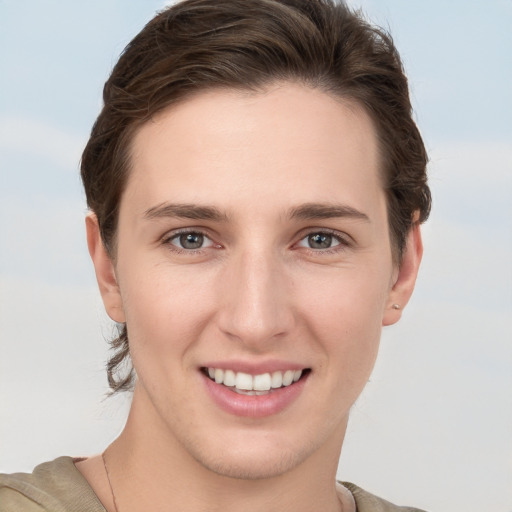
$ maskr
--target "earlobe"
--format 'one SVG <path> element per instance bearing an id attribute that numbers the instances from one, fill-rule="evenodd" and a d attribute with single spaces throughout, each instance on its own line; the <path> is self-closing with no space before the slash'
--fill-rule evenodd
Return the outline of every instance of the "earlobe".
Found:
<path id="1" fill-rule="evenodd" d="M 401 264 L 398 270 L 397 277 L 390 291 L 384 313 L 382 322 L 383 326 L 391 325 L 395 323 L 400 319 L 403 309 L 409 300 L 413 292 L 423 252 L 423 248 L 419 223 L 415 222 L 409 233 Z"/>
<path id="2" fill-rule="evenodd" d="M 86 217 L 86 223 L 87 241 L 89 252 L 95 268 L 96 277 L 106 312 L 113 321 L 120 323 L 125 323 L 125 318 L 121 296 L 115 272 L 115 268 L 111 258 L 102 241 L 97 218 L 95 214 L 91 212 Z"/>

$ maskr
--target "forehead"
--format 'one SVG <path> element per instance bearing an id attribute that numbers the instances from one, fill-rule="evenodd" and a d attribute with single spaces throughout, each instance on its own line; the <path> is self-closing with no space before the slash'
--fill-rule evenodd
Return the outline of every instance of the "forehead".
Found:
<path id="1" fill-rule="evenodd" d="M 251 201 L 256 194 L 268 201 L 266 208 L 274 204 L 287 208 L 303 202 L 343 202 L 371 203 L 381 199 L 378 145 L 373 123 L 365 111 L 353 103 L 332 97 L 321 91 L 295 84 L 283 83 L 258 93 L 224 90 L 206 91 L 164 111 L 142 126 L 135 135 L 131 149 L 131 172 L 123 201 L 130 201 L 135 208 L 142 208 L 166 201 L 193 202 L 226 202 L 225 207 Z"/>

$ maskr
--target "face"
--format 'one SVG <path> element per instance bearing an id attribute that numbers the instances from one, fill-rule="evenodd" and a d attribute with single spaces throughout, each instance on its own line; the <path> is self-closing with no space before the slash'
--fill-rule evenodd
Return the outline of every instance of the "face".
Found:
<path id="1" fill-rule="evenodd" d="M 350 409 L 367 381 L 375 361 L 382 325 L 395 322 L 400 314 L 391 304 L 407 302 L 417 265 L 405 256 L 406 277 L 393 265 L 384 194 L 380 178 L 377 140 L 372 122 L 362 110 L 319 91 L 284 83 L 257 94 L 228 91 L 208 91 L 162 113 L 141 128 L 133 140 L 131 173 L 120 207 L 114 279 L 102 278 L 102 256 L 94 257 L 107 311 L 114 320 L 127 323 L 133 362 L 138 376 L 132 413 L 147 432 L 217 474 L 248 478 L 259 478 L 282 474 L 316 459 L 337 461 Z"/>

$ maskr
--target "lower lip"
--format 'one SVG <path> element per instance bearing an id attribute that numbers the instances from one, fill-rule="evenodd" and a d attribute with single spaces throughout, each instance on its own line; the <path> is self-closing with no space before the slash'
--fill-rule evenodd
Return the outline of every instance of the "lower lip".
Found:
<path id="1" fill-rule="evenodd" d="M 286 387 L 279 388 L 264 395 L 247 395 L 239 394 L 231 390 L 227 387 L 216 383 L 206 376 L 202 375 L 208 392 L 215 403 L 226 412 L 237 416 L 259 418 L 274 415 L 282 411 L 292 404 L 299 396 L 303 389 L 306 381 L 309 374 L 306 374 L 298 381 Z"/>

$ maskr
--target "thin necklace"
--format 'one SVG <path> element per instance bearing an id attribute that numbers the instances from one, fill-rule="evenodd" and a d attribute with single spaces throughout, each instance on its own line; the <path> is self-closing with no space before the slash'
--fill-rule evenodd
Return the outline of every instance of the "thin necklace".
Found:
<path id="1" fill-rule="evenodd" d="M 114 505 L 115 512 L 119 512 L 119 509 L 117 505 L 116 499 L 111 481 L 110 476 L 109 470 L 107 465 L 105 456 L 106 454 L 107 449 L 105 449 L 105 450 L 102 454 L 102 458 L 108 482 L 110 488 L 113 501 Z M 342 512 L 346 511 L 344 506 L 343 501 L 339 495 L 338 497 L 341 507 L 341 512 Z"/>
<path id="2" fill-rule="evenodd" d="M 115 512 L 119 512 L 118 505 L 117 507 L 116 499 L 112 485 L 109 472 L 107 465 L 105 456 L 107 449 L 104 449 L 106 450 L 102 453 L 102 457 L 103 463 L 107 477 L 108 483 L 110 488 L 113 501 L 114 505 Z"/>

